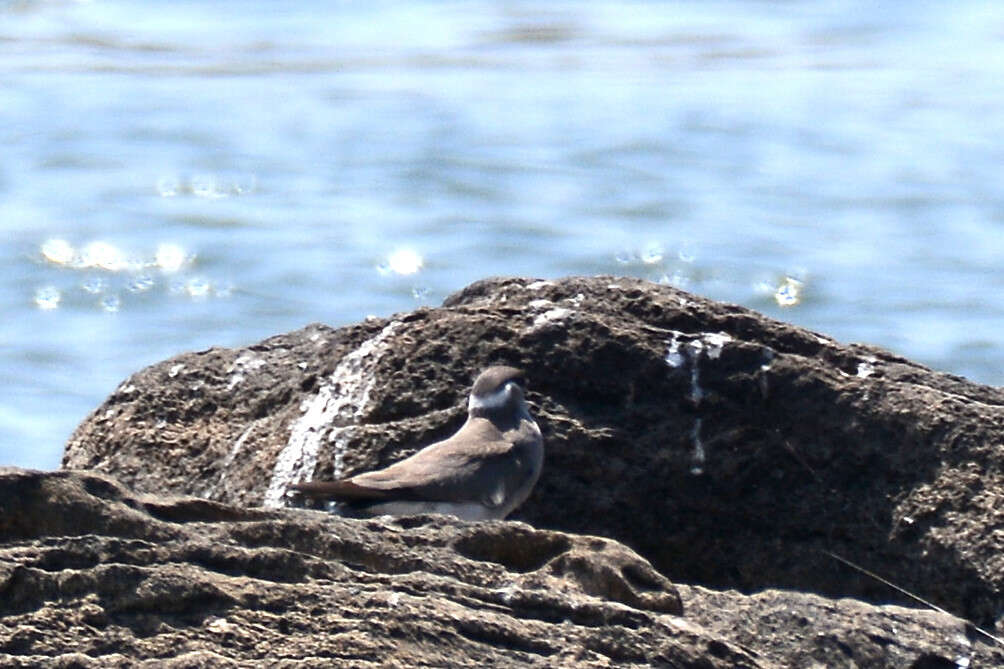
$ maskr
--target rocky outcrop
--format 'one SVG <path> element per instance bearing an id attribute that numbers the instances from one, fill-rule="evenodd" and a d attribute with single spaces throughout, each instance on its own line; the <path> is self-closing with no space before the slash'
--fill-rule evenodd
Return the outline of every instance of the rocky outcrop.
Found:
<path id="1" fill-rule="evenodd" d="M 476 371 L 494 362 L 527 368 L 530 396 L 547 448 L 544 472 L 533 494 L 515 516 L 538 528 L 609 537 L 627 544 L 673 581 L 747 593 L 780 588 L 874 602 L 912 603 L 883 584 L 832 559 L 830 552 L 843 556 L 968 619 L 993 628 L 1004 610 L 1004 476 L 1004 391 L 935 372 L 875 347 L 845 344 L 743 309 L 638 280 L 602 277 L 559 280 L 495 279 L 476 283 L 448 299 L 442 306 L 337 329 L 315 325 L 238 350 L 217 349 L 178 356 L 130 376 L 75 432 L 67 447 L 63 466 L 107 472 L 140 492 L 194 495 L 237 506 L 282 506 L 289 481 L 338 476 L 383 466 L 453 432 L 464 418 L 463 400 Z M 851 611 L 827 600 L 813 611 Z M 768 606 L 763 594 L 743 607 Z"/>
<path id="2" fill-rule="evenodd" d="M 684 616 L 678 590 L 635 553 L 612 540 L 536 529 L 519 522 L 466 523 L 442 516 L 348 520 L 317 511 L 246 509 L 200 499 L 137 495 L 102 475 L 0 469 L 0 665 L 7 667 L 291 667 L 660 666 L 714 668 L 805 666 L 954 667 L 956 660 L 993 661 L 966 638 L 966 625 L 948 615 L 773 591 L 751 597 L 684 587 Z"/>
<path id="3" fill-rule="evenodd" d="M 75 652 L 78 665 L 106 667 L 132 660 L 181 656 L 184 666 L 214 666 L 223 659 L 257 661 L 286 659 L 407 666 L 465 666 L 637 662 L 697 666 L 699 658 L 707 667 L 759 666 L 755 656 L 718 636 L 680 621 L 681 601 L 673 585 L 630 550 L 610 540 L 535 529 L 519 522 L 466 524 L 441 516 L 351 522 L 321 512 L 248 510 L 193 498 L 171 499 L 138 496 L 100 475 L 4 470 L 0 472 L 0 538 L 0 649 L 2 666 L 37 663 L 48 657 Z"/>

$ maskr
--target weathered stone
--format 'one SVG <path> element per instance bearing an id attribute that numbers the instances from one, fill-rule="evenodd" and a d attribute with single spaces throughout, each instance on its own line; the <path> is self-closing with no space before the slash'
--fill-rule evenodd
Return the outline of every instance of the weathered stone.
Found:
<path id="1" fill-rule="evenodd" d="M 698 587 L 680 585 L 688 620 L 758 652 L 762 659 L 787 667 L 818 667 L 835 668 L 908 667 L 922 669 L 1002 666 L 1004 655 L 1001 648 L 980 637 L 964 622 L 943 613 L 892 606 L 875 606 L 851 599 L 830 599 L 808 594 L 769 590 L 752 595 L 744 595 L 734 591 L 713 591 Z"/>
<path id="2" fill-rule="evenodd" d="M 334 477 L 383 466 L 453 432 L 464 419 L 463 398 L 475 373 L 492 362 L 526 367 L 532 403 L 547 446 L 544 474 L 518 516 L 537 527 L 611 537 L 632 547 L 675 581 L 746 592 L 777 588 L 908 604 L 897 592 L 833 560 L 828 551 L 844 556 L 959 614 L 992 628 L 1004 609 L 1004 504 L 1004 445 L 1004 391 L 941 374 L 877 348 L 846 344 L 751 312 L 638 280 L 602 277 L 546 281 L 495 279 L 474 284 L 437 307 L 335 330 L 318 324 L 238 350 L 213 350 L 179 356 L 132 375 L 76 430 L 67 447 L 64 466 L 107 471 L 141 492 L 191 494 L 238 505 L 283 504 L 282 491 L 290 480 Z"/>
<path id="3" fill-rule="evenodd" d="M 517 522 L 462 523 L 440 515 L 354 522 L 317 511 L 243 509 L 191 499 L 167 499 L 136 495 L 98 474 L 67 472 L 46 473 L 0 468 L 0 665 L 40 666 L 55 657 L 57 666 L 124 666 L 120 657 L 133 661 L 173 659 L 174 667 L 305 660 L 310 664 L 425 666 L 604 666 L 624 662 L 698 667 L 772 666 L 718 634 L 711 634 L 680 619 L 680 599 L 673 585 L 633 552 L 611 540 L 535 529 Z"/>
<path id="4" fill-rule="evenodd" d="M 850 667 L 938 667 L 968 659 L 976 667 L 1004 661 L 1004 654 L 968 640 L 964 622 L 943 614 L 779 591 L 750 596 L 682 586 L 686 607 L 682 616 L 678 590 L 635 553 L 611 540 L 536 529 L 518 522 L 465 523 L 441 516 L 349 520 L 314 511 L 245 509 L 195 499 L 140 496 L 95 473 L 0 470 L 0 666 L 45 667 L 396 666 L 503 666 Z"/>

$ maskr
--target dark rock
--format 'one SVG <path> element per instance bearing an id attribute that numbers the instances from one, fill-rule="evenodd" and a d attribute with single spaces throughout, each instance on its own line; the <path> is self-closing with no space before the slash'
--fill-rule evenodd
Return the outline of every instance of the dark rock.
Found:
<path id="1" fill-rule="evenodd" d="M 454 431 L 464 418 L 463 399 L 476 372 L 494 362 L 526 367 L 532 404 L 546 440 L 545 468 L 535 492 L 515 515 L 535 526 L 610 537 L 629 545 L 674 581 L 745 592 L 782 588 L 882 602 L 911 603 L 892 589 L 832 559 L 831 550 L 979 624 L 993 627 L 1004 608 L 1003 481 L 1004 391 L 941 374 L 877 348 L 845 344 L 743 309 L 638 280 L 601 277 L 546 281 L 495 279 L 474 284 L 445 301 L 444 306 L 334 330 L 319 324 L 239 350 L 218 349 L 179 356 L 132 375 L 73 433 L 63 466 L 107 471 L 137 490 L 159 494 L 191 494 L 236 505 L 282 505 L 285 484 L 303 478 L 329 478 L 384 466 Z M 508 555 L 509 566 L 534 565 L 531 559 Z"/>
<path id="2" fill-rule="evenodd" d="M 316 511 L 243 509 L 220 504 L 205 506 L 183 499 L 137 495 L 97 474 L 0 469 L 0 518 L 26 514 L 30 522 L 6 523 L 0 532 L 0 666 L 123 666 L 142 661 L 192 667 L 306 660 L 309 666 L 389 664 L 397 666 L 602 666 L 623 662 L 709 668 L 772 666 L 723 636 L 683 623 L 677 589 L 633 552 L 611 540 L 535 529 L 518 522 L 463 523 L 440 515 L 353 521 Z M 74 517 L 74 508 L 91 511 Z"/>
<path id="3" fill-rule="evenodd" d="M 687 619 L 744 646 L 756 649 L 761 658 L 789 667 L 906 667 L 920 669 L 1004 666 L 1004 653 L 1001 648 L 975 636 L 971 627 L 944 613 L 893 606 L 875 606 L 851 599 L 829 599 L 814 595 L 775 590 L 768 590 L 752 595 L 744 595 L 734 591 L 713 591 L 698 587 L 680 585 Z"/>
<path id="4" fill-rule="evenodd" d="M 69 471 L 49 473 L 0 468 L 0 518 L 27 513 L 31 523 L 7 523 L 0 532 L 0 666 L 8 667 L 431 666 L 661 666 L 713 668 L 807 666 L 936 667 L 938 662 L 969 659 L 973 666 L 990 666 L 1004 660 L 1004 655 L 968 640 L 964 622 L 944 614 L 773 590 L 750 596 L 683 586 L 683 618 L 678 590 L 635 553 L 611 540 L 536 529 L 518 522 L 465 523 L 442 516 L 350 520 L 315 511 L 245 509 L 184 498 L 136 495 L 101 475 Z"/>

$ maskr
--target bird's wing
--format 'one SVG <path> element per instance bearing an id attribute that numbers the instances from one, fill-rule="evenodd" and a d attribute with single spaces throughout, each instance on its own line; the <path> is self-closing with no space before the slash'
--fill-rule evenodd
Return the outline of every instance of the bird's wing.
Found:
<path id="1" fill-rule="evenodd" d="M 358 485 L 349 479 L 334 481 L 314 481 L 291 484 L 288 488 L 308 497 L 330 498 L 347 501 L 352 500 L 378 500 L 385 499 L 385 495 L 382 491 Z"/>
<path id="2" fill-rule="evenodd" d="M 453 437 L 429 446 L 406 459 L 379 470 L 336 481 L 295 484 L 291 488 L 309 496 L 330 498 L 342 501 L 416 500 L 429 501 L 479 502 L 497 507 L 534 474 L 528 440 L 507 441 L 486 419 L 471 420 Z"/>

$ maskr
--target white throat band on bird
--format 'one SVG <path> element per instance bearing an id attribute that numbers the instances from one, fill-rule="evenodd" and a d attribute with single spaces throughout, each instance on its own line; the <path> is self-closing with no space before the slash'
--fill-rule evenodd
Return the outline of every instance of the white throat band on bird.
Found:
<path id="1" fill-rule="evenodd" d="M 316 481 L 289 485 L 289 493 L 335 501 L 335 511 L 347 516 L 409 515 L 421 513 L 448 513 L 468 520 L 503 519 L 525 501 L 539 478 L 543 462 L 543 439 L 539 428 L 529 412 L 524 393 L 524 373 L 519 369 L 500 365 L 487 368 L 477 376 L 468 399 L 468 417 L 463 426 L 448 439 L 428 445 L 409 457 L 383 468 L 334 481 Z"/>

